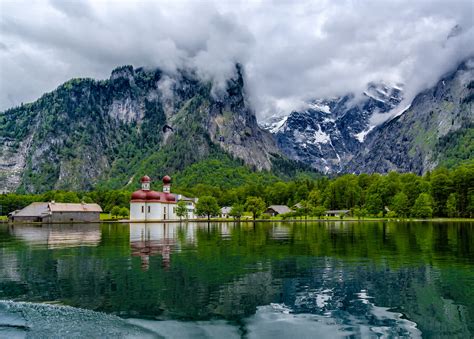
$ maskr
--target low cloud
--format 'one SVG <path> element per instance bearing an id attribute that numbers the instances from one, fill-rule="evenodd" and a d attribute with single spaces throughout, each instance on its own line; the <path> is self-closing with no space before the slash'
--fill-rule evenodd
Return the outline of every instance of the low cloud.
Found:
<path id="1" fill-rule="evenodd" d="M 193 67 L 201 77 L 213 81 L 217 90 L 234 71 L 236 61 L 244 66 L 249 99 L 259 117 L 282 113 L 299 107 L 308 99 L 343 95 L 348 92 L 361 93 L 369 82 L 404 83 L 408 101 L 421 90 L 434 84 L 442 75 L 451 70 L 461 61 L 474 53 L 473 5 L 471 1 L 428 1 L 394 0 L 390 1 L 364 0 L 275 2 L 269 1 L 252 2 L 194 1 L 149 1 L 131 2 L 109 1 L 55 1 L 1 2 L 0 41 L 0 110 L 34 100 L 43 93 L 52 90 L 63 82 L 73 77 L 107 78 L 116 66 L 130 64 L 135 66 L 158 67 L 169 72 L 185 67 Z"/>

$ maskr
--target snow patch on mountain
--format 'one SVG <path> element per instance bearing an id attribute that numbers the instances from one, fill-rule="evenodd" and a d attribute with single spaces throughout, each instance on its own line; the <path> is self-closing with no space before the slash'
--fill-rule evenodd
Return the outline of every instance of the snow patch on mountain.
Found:
<path id="1" fill-rule="evenodd" d="M 351 94 L 339 97 L 326 99 L 317 99 L 309 101 L 305 109 L 298 111 L 294 111 L 285 116 L 272 117 L 261 123 L 262 127 L 273 134 L 279 146 L 287 156 L 293 159 L 305 162 L 317 169 L 327 173 L 341 171 L 344 165 L 362 145 L 369 134 L 373 132 L 375 128 L 398 113 L 397 109 L 403 98 L 403 86 L 399 84 L 393 86 L 382 83 L 369 83 L 365 92 L 358 96 Z"/>
<path id="2" fill-rule="evenodd" d="M 359 142 L 362 143 L 364 142 L 366 136 L 372 131 L 375 126 L 370 126 L 368 129 L 354 135 Z"/>

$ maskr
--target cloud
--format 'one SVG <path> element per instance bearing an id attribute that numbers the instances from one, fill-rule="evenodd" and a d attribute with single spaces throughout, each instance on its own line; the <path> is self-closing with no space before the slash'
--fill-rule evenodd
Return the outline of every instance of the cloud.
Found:
<path id="1" fill-rule="evenodd" d="M 442 75 L 457 66 L 459 62 L 474 53 L 473 5 L 470 0 L 420 1 L 403 0 L 381 1 L 376 0 L 306 1 L 196 1 L 55 1 L 2 1 L 0 15 L 0 109 L 35 100 L 43 93 L 52 90 L 63 82 L 73 77 L 107 78 L 116 66 L 130 64 L 135 66 L 158 67 L 170 72 L 183 67 L 194 67 L 202 77 L 214 81 L 217 92 L 234 70 L 234 64 L 239 61 L 245 68 L 247 91 L 251 103 L 259 117 L 280 113 L 299 107 L 308 99 L 342 95 L 348 92 L 361 93 L 370 81 L 404 83 L 408 99 L 435 83 Z"/>

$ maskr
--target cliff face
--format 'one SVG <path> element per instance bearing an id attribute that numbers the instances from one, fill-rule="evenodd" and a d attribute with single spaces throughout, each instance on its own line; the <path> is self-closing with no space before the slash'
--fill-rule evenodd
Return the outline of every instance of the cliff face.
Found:
<path id="1" fill-rule="evenodd" d="M 403 97 L 402 87 L 370 83 L 362 101 L 354 102 L 349 95 L 339 98 L 314 100 L 306 110 L 293 112 L 286 116 L 271 118 L 261 126 L 273 134 L 282 152 L 290 158 L 301 161 L 325 173 L 345 172 L 366 173 L 385 173 L 392 171 L 423 173 L 440 165 L 451 166 L 474 158 L 474 113 L 473 109 L 474 87 L 474 58 L 464 62 L 453 72 L 442 79 L 432 88 L 417 95 L 409 107 L 400 107 Z M 388 120 L 395 108 L 401 114 Z M 386 121 L 381 124 L 376 121 Z"/>
<path id="2" fill-rule="evenodd" d="M 201 81 L 192 71 L 181 71 L 174 74 L 166 74 L 159 70 L 134 69 L 130 66 L 124 66 L 113 71 L 110 79 L 103 81 L 88 79 L 73 79 L 60 86 L 54 91 L 45 95 L 35 102 L 0 113 L 0 191 L 15 191 L 37 192 L 52 189 L 84 190 L 106 181 L 110 187 L 122 187 L 132 180 L 135 173 L 146 171 L 152 175 L 161 175 L 165 172 L 171 173 L 214 154 L 227 154 L 241 159 L 248 165 L 258 170 L 271 168 L 273 155 L 280 154 L 270 135 L 258 127 L 255 116 L 246 103 L 241 69 L 237 66 L 234 78 L 229 80 L 226 90 L 217 97 L 211 94 L 212 87 L 210 83 Z"/>
<path id="3" fill-rule="evenodd" d="M 360 173 L 387 172 L 392 170 L 404 172 L 413 172 L 421 174 L 433 169 L 440 164 L 449 166 L 470 159 L 474 156 L 474 141 L 473 137 L 474 117 L 473 103 L 474 99 L 474 58 L 461 64 L 456 71 L 439 81 L 436 86 L 421 93 L 415 97 L 410 108 L 399 116 L 385 123 L 368 135 L 366 140 L 360 149 L 346 166 L 345 171 Z"/>
<path id="4" fill-rule="evenodd" d="M 377 116 L 382 118 L 400 103 L 403 98 L 402 88 L 388 86 L 384 84 L 370 84 L 360 100 L 355 100 L 354 95 L 350 94 L 345 96 L 331 99 L 320 99 L 312 101 L 307 110 L 295 111 L 286 116 L 272 119 L 262 124 L 264 128 L 271 132 L 274 136 L 278 145 L 287 156 L 293 159 L 301 161 L 323 172 L 340 172 L 358 149 L 366 136 L 375 126 L 373 120 Z"/>

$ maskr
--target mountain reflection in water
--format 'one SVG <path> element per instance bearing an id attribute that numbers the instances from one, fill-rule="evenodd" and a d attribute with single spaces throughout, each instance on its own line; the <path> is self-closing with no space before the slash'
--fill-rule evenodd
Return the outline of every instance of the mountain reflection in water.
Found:
<path id="1" fill-rule="evenodd" d="M 21 301 L 58 303 L 120 316 L 132 324 L 156 334 L 170 336 L 180 327 L 181 337 L 200 333 L 205 337 L 221 336 L 284 337 L 404 336 L 409 337 L 432 336 L 471 337 L 474 332 L 474 223 L 375 223 L 339 222 L 309 223 L 249 223 L 115 224 L 31 227 L 0 225 L 0 298 Z"/>

